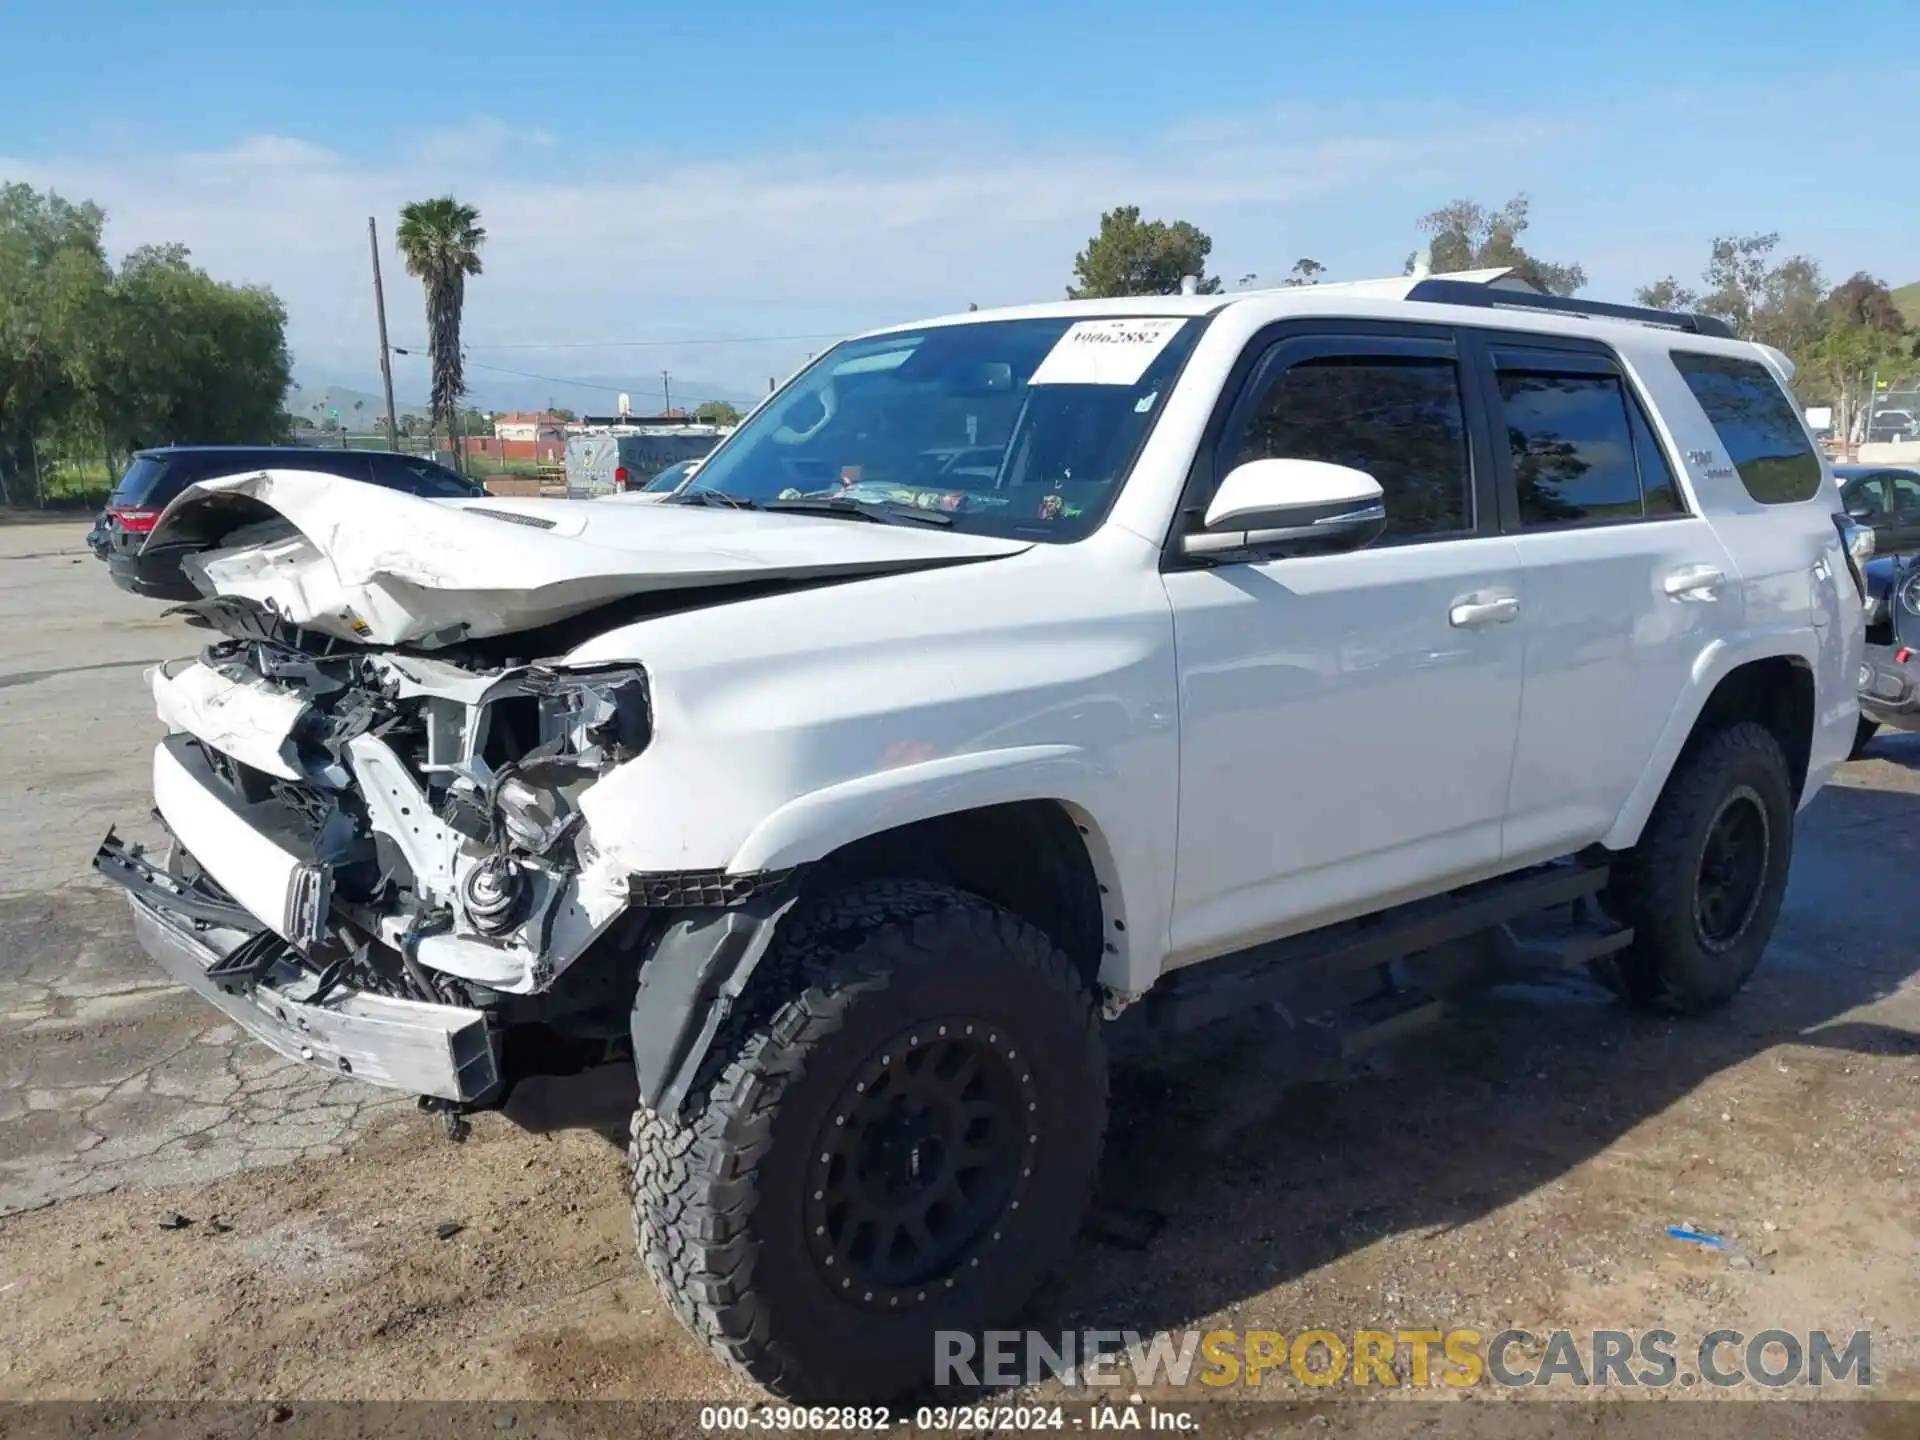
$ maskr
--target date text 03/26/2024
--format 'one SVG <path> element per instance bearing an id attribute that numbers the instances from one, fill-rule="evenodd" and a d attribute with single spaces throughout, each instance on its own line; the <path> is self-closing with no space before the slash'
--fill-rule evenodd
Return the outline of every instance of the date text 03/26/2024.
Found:
<path id="1" fill-rule="evenodd" d="M 1056 1405 L 934 1405 L 896 1412 L 885 1406 L 704 1406 L 699 1417 L 702 1433 L 882 1432 L 896 1428 L 922 1432 L 994 1433 L 1008 1431 L 1153 1431 L 1165 1433 L 1193 1433 L 1199 1429 L 1198 1418 L 1191 1410 L 1130 1404 Z"/>

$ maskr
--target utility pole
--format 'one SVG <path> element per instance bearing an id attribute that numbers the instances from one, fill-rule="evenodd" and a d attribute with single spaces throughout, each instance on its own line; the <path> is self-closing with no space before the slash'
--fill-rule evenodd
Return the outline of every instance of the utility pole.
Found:
<path id="1" fill-rule="evenodd" d="M 661 373 L 663 385 L 664 413 L 670 413 L 672 408 L 670 393 L 670 373 L 664 369 Z"/>
<path id="2" fill-rule="evenodd" d="M 368 222 L 380 351 L 380 363 L 385 395 L 388 435 L 390 448 L 397 451 L 399 435 L 393 388 L 377 233 L 374 216 Z"/>

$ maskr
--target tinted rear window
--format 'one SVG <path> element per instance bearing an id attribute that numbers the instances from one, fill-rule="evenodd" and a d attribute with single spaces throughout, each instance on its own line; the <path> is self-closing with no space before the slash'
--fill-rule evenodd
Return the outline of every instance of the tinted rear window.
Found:
<path id="1" fill-rule="evenodd" d="M 1733 357 L 1676 351 L 1671 358 L 1705 413 L 1751 497 L 1765 504 L 1801 502 L 1813 498 L 1819 490 L 1821 470 L 1796 410 L 1770 370 L 1758 362 Z"/>
<path id="2" fill-rule="evenodd" d="M 123 507 L 141 506 L 151 501 L 163 501 L 171 496 L 158 493 L 168 468 L 164 461 L 144 456 L 137 456 L 115 486 L 109 501 L 111 505 Z"/>
<path id="3" fill-rule="evenodd" d="M 474 485 L 456 474 L 430 461 L 408 457 L 382 455 L 376 458 L 373 471 L 375 484 L 430 498 L 472 498 L 476 494 Z"/>

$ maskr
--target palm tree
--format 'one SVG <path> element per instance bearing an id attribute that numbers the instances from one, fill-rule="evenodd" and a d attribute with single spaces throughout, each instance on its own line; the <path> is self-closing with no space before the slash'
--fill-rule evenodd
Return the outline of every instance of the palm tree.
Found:
<path id="1" fill-rule="evenodd" d="M 432 375 L 431 407 L 435 423 L 444 426 L 456 455 L 455 422 L 459 401 L 465 391 L 460 340 L 460 326 L 466 276 L 481 274 L 480 248 L 487 237 L 476 208 L 447 196 L 412 203 L 403 207 L 396 233 L 396 244 L 408 272 L 422 282 L 425 293 Z"/>

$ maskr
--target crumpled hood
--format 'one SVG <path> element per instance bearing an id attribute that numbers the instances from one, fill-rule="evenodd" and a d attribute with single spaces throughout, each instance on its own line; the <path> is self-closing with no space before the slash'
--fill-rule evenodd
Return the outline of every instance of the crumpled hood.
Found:
<path id="1" fill-rule="evenodd" d="M 650 591 L 757 581 L 887 573 L 1021 553 L 1030 542 L 904 524 L 678 505 L 606 505 L 583 500 L 503 498 L 437 501 L 314 472 L 275 469 L 201 481 L 182 492 L 163 512 L 142 550 L 202 542 L 181 567 L 203 594 L 252 599 L 302 628 L 368 644 L 427 646 L 535 628 L 611 601 Z M 259 502 L 281 518 L 264 520 L 249 506 L 243 524 L 233 525 L 236 498 Z"/>

